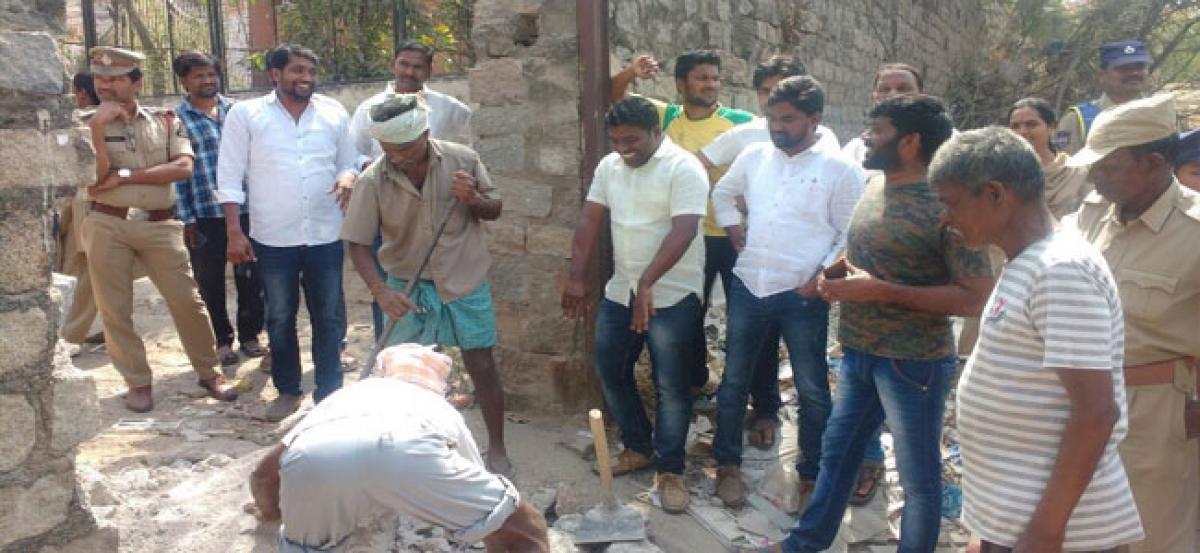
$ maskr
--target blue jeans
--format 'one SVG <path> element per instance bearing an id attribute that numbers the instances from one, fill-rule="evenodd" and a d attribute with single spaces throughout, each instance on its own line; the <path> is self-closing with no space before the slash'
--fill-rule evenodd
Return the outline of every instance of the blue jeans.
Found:
<path id="1" fill-rule="evenodd" d="M 606 299 L 601 301 L 596 321 L 595 364 L 606 401 L 621 431 L 624 447 L 649 457 L 657 453 L 657 468 L 659 472 L 682 474 L 685 464 L 685 448 L 692 407 L 690 392 L 692 380 L 691 350 L 697 313 L 700 308 L 700 299 L 692 294 L 672 306 L 658 309 L 650 321 L 648 332 L 640 334 L 630 330 L 632 309 Z M 635 384 L 634 367 L 643 347 L 648 345 L 657 400 L 656 421 L 652 428 Z"/>
<path id="2" fill-rule="evenodd" d="M 341 387 L 343 378 L 339 363 L 340 344 L 347 328 L 342 283 L 343 247 L 340 241 L 316 246 L 274 247 L 252 242 L 262 279 L 266 305 L 266 325 L 270 341 L 272 361 L 272 382 L 280 394 L 301 395 L 301 370 L 297 329 L 299 294 L 302 289 L 312 328 L 312 355 L 315 367 L 315 384 L 314 401 L 318 402 Z"/>
<path id="3" fill-rule="evenodd" d="M 941 443 L 945 402 L 956 368 L 956 356 L 926 362 L 885 358 L 844 347 L 845 356 L 839 373 L 836 402 L 824 438 L 820 472 L 813 495 L 797 526 L 782 545 L 786 552 L 825 550 L 831 545 L 837 533 L 856 481 L 866 446 L 886 416 L 894 440 L 900 483 L 905 493 L 899 552 L 933 552 L 936 546 L 940 528 L 942 496 Z"/>
<path id="4" fill-rule="evenodd" d="M 885 465 L 885 453 L 883 450 L 881 440 L 882 430 L 882 426 L 875 431 L 872 437 L 868 442 L 866 446 L 864 458 L 864 464 Z M 840 368 L 841 360 L 833 362 L 833 370 L 840 372 Z"/>
<path id="5" fill-rule="evenodd" d="M 727 353 L 725 371 L 717 393 L 718 407 L 717 431 L 714 441 L 714 455 L 719 465 L 740 465 L 742 460 L 743 426 L 748 394 L 755 379 L 758 362 L 764 347 L 777 347 L 777 343 L 767 344 L 770 326 L 776 325 L 788 349 L 800 405 L 800 458 L 797 469 L 801 477 L 813 479 L 817 476 L 821 454 L 821 437 L 831 410 L 826 353 L 829 304 L 819 298 L 804 298 L 792 289 L 762 298 L 756 297 L 736 275 L 731 286 L 727 331 Z"/>

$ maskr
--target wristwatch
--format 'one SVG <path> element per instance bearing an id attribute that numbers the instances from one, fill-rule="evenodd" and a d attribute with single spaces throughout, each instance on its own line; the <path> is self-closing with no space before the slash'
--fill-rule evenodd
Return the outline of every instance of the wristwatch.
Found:
<path id="1" fill-rule="evenodd" d="M 125 179 L 130 178 L 132 174 L 132 170 L 127 168 L 122 168 L 117 170 L 117 174 L 119 178 L 123 178 Z"/>

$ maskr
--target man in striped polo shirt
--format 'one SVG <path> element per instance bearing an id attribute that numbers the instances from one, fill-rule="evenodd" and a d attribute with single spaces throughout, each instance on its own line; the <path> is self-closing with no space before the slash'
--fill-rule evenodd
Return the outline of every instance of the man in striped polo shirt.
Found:
<path id="1" fill-rule="evenodd" d="M 1017 135 L 998 126 L 959 134 L 937 152 L 928 174 L 948 212 L 945 218 L 969 246 L 994 245 L 1003 249 L 1009 261 L 983 312 L 980 338 L 958 385 L 958 418 L 963 462 L 964 522 L 982 540 L 981 553 L 1006 553 L 1012 551 L 1107 551 L 1142 539 L 1143 533 L 1131 488 L 1118 449 L 1128 430 L 1123 368 L 1124 328 L 1119 288 L 1100 251 L 1075 232 L 1055 229 L 1055 220 L 1044 200 L 1044 177 L 1035 153 Z"/>

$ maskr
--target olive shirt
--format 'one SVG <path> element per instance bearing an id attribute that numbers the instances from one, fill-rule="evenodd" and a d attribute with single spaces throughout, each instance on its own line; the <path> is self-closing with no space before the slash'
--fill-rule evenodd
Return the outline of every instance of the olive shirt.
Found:
<path id="1" fill-rule="evenodd" d="M 105 137 L 110 165 L 113 170 L 124 169 L 143 169 L 166 163 L 180 156 L 195 157 L 186 129 L 172 111 L 139 105 L 133 122 L 128 124 L 118 119 L 106 124 Z M 171 208 L 175 202 L 174 186 L 170 184 L 134 184 L 121 185 L 96 194 L 91 200 L 113 206 L 155 210 Z M 81 118 L 86 122 L 94 115 L 95 109 L 81 114 Z"/>
<path id="2" fill-rule="evenodd" d="M 383 157 L 378 158 L 359 176 L 340 230 L 340 239 L 357 244 L 371 245 L 378 232 L 382 234 L 383 241 L 379 253 L 379 261 L 388 275 L 405 280 L 412 279 L 432 241 L 434 232 L 453 196 L 451 191 L 454 171 L 463 170 L 477 179 L 479 193 L 488 199 L 499 199 L 499 195 L 477 154 L 469 148 L 455 143 L 430 139 L 430 161 L 426 178 L 420 190 L 415 187 L 401 169 Z M 447 303 L 463 297 L 478 288 L 485 280 L 491 263 L 481 222 L 470 211 L 469 206 L 456 204 L 422 279 L 433 280 L 441 299 Z"/>
<path id="3" fill-rule="evenodd" d="M 1200 193 L 1184 188 L 1177 180 L 1137 219 L 1124 223 L 1119 222 L 1117 206 L 1096 193 L 1089 195 L 1078 212 L 1063 220 L 1064 228 L 1077 228 L 1085 238 L 1101 250 L 1117 280 L 1125 315 L 1125 365 L 1134 366 L 1187 356 L 1200 357 L 1200 219 Z"/>
<path id="4" fill-rule="evenodd" d="M 992 269 L 986 253 L 966 248 L 957 233 L 951 231 L 941 220 L 945 209 L 933 188 L 927 182 L 886 186 L 884 177 L 878 176 L 869 182 L 853 213 L 848 231 L 847 256 L 852 264 L 883 280 L 910 286 L 933 286 L 949 284 L 960 278 L 992 277 Z M 932 360 L 945 358 L 956 354 L 950 316 L 918 311 L 901 305 L 876 302 L 842 302 L 838 340 L 845 346 L 879 357 L 910 360 Z"/>

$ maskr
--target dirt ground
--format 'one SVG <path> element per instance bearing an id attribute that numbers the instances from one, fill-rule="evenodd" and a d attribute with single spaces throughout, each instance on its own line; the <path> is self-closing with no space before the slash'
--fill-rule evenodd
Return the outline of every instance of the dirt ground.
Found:
<path id="1" fill-rule="evenodd" d="M 163 552 L 228 553 L 277 551 L 277 526 L 261 524 L 243 509 L 249 498 L 247 477 L 264 452 L 295 422 L 295 417 L 276 425 L 257 418 L 275 394 L 257 359 L 244 359 L 233 374 L 245 388 L 239 401 L 224 404 L 203 396 L 182 350 L 162 299 L 147 280 L 135 284 L 135 318 L 155 373 L 155 410 L 142 416 L 124 410 L 121 396 L 126 387 L 103 350 L 85 350 L 73 359 L 76 365 L 94 375 L 101 407 L 101 433 L 80 446 L 77 460 L 81 486 L 99 522 L 118 527 L 122 552 Z M 586 428 L 585 415 L 565 418 L 508 413 L 508 449 L 517 469 L 517 483 L 524 497 L 557 497 L 556 512 L 561 515 L 583 511 L 600 501 L 598 480 L 576 450 L 553 444 L 579 442 L 578 432 Z M 411 521 L 384 519 L 359 532 L 346 546 L 347 551 L 431 551 L 465 549 L 448 545 L 441 531 Z M 686 516 L 673 516 L 642 506 L 648 512 L 651 537 L 664 551 L 710 552 L 724 549 L 696 521 Z M 347 272 L 346 285 L 350 324 L 349 351 L 360 358 L 369 354 L 371 337 L 369 299 L 357 278 Z M 299 325 L 306 391 L 312 388 L 308 323 L 302 308 Z M 649 487 L 649 475 L 617 479 L 617 494 L 626 500 Z M 477 407 L 463 412 L 476 437 L 485 437 Z M 359 377 L 355 372 L 345 374 L 348 386 Z"/>

